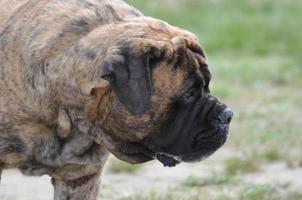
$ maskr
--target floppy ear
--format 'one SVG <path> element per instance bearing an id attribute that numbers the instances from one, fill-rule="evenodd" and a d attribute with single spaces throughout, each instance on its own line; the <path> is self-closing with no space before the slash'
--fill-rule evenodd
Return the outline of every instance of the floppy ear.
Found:
<path id="1" fill-rule="evenodd" d="M 102 64 L 101 69 L 101 77 L 109 82 L 120 102 L 126 106 L 129 111 L 133 114 L 137 115 L 141 114 L 147 110 L 150 103 L 151 97 L 151 80 L 149 67 L 147 59 L 148 56 L 144 57 L 133 57 L 130 55 L 125 55 L 117 49 L 110 49 L 109 55 Z"/>
<path id="2" fill-rule="evenodd" d="M 118 98 L 121 103 L 126 106 L 129 112 L 135 115 L 139 115 L 143 113 L 148 109 L 150 104 L 151 98 L 152 79 L 150 69 L 150 59 L 162 57 L 162 51 L 157 48 L 150 48 L 139 51 L 135 53 L 129 46 L 126 48 L 112 47 L 108 50 L 107 55 L 101 66 L 101 77 L 109 82 L 114 91 Z"/>

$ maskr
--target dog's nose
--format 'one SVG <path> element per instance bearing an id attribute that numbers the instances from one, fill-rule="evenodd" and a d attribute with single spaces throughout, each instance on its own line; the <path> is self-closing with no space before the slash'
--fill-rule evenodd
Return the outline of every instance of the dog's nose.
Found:
<path id="1" fill-rule="evenodd" d="M 225 108 L 217 117 L 218 124 L 219 123 L 223 125 L 229 124 L 231 122 L 233 115 L 233 113 L 231 109 L 229 108 Z"/>

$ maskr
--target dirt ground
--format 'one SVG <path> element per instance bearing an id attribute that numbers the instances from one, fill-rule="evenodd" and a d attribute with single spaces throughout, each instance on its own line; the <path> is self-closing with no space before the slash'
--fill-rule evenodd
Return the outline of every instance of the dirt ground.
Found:
<path id="1" fill-rule="evenodd" d="M 112 173 L 106 169 L 101 190 L 101 199 L 108 200 L 113 200 L 121 198 L 130 197 L 136 194 L 144 194 L 156 191 L 158 193 L 173 193 L 174 190 L 180 187 L 187 178 L 191 176 L 197 176 L 201 179 L 211 176 L 213 172 L 220 173 L 223 167 L 219 164 L 221 160 L 229 156 L 232 152 L 226 148 L 217 153 L 211 158 L 203 162 L 195 164 L 182 164 L 174 168 L 165 168 L 158 162 L 153 162 L 146 164 L 136 172 L 132 173 Z M 0 188 L 0 200 L 52 200 L 52 196 L 53 190 L 50 183 L 50 178 L 46 176 L 38 177 L 26 177 L 16 170 L 6 170 L 3 174 L 2 181 Z M 256 172 L 245 174 L 241 176 L 244 185 L 253 184 L 285 185 L 289 185 L 291 190 L 300 190 L 302 187 L 302 168 L 289 169 L 285 163 L 281 162 L 276 163 L 261 167 L 261 169 Z M 229 186 L 228 191 L 230 193 L 239 188 L 237 186 Z"/>

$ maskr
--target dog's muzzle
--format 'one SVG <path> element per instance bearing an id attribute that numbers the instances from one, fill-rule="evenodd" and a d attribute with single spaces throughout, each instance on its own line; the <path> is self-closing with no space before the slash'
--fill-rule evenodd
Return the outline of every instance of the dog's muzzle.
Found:
<path id="1" fill-rule="evenodd" d="M 164 165 L 173 166 L 181 162 L 195 162 L 203 160 L 212 154 L 226 142 L 229 130 L 229 126 L 233 116 L 233 112 L 223 103 L 216 98 L 211 96 L 210 97 L 196 100 L 193 104 L 181 106 L 177 104 L 177 110 L 172 117 L 163 127 L 160 134 L 150 140 L 146 144 L 151 150 L 155 152 L 156 158 L 161 161 Z"/>

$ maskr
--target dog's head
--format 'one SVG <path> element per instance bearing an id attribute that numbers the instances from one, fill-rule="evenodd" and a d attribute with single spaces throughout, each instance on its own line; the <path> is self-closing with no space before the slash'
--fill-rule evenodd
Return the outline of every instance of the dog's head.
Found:
<path id="1" fill-rule="evenodd" d="M 99 118 L 103 120 L 99 123 L 107 138 L 105 144 L 111 152 L 121 159 L 133 163 L 137 163 L 156 158 L 160 160 L 166 165 L 173 165 L 180 161 L 190 162 L 202 160 L 214 152 L 226 142 L 229 126 L 233 113 L 226 105 L 210 94 L 209 85 L 211 77 L 206 56 L 194 35 L 188 32 L 151 18 L 143 18 L 139 20 L 112 25 L 94 31 L 88 35 L 83 44 L 90 48 L 102 48 L 98 65 L 99 69 L 97 75 L 102 84 L 90 85 L 84 87 L 87 93 L 91 92 L 99 85 L 107 85 L 108 91 L 102 101 L 106 101 L 106 107 L 101 102 L 98 111 Z"/>

